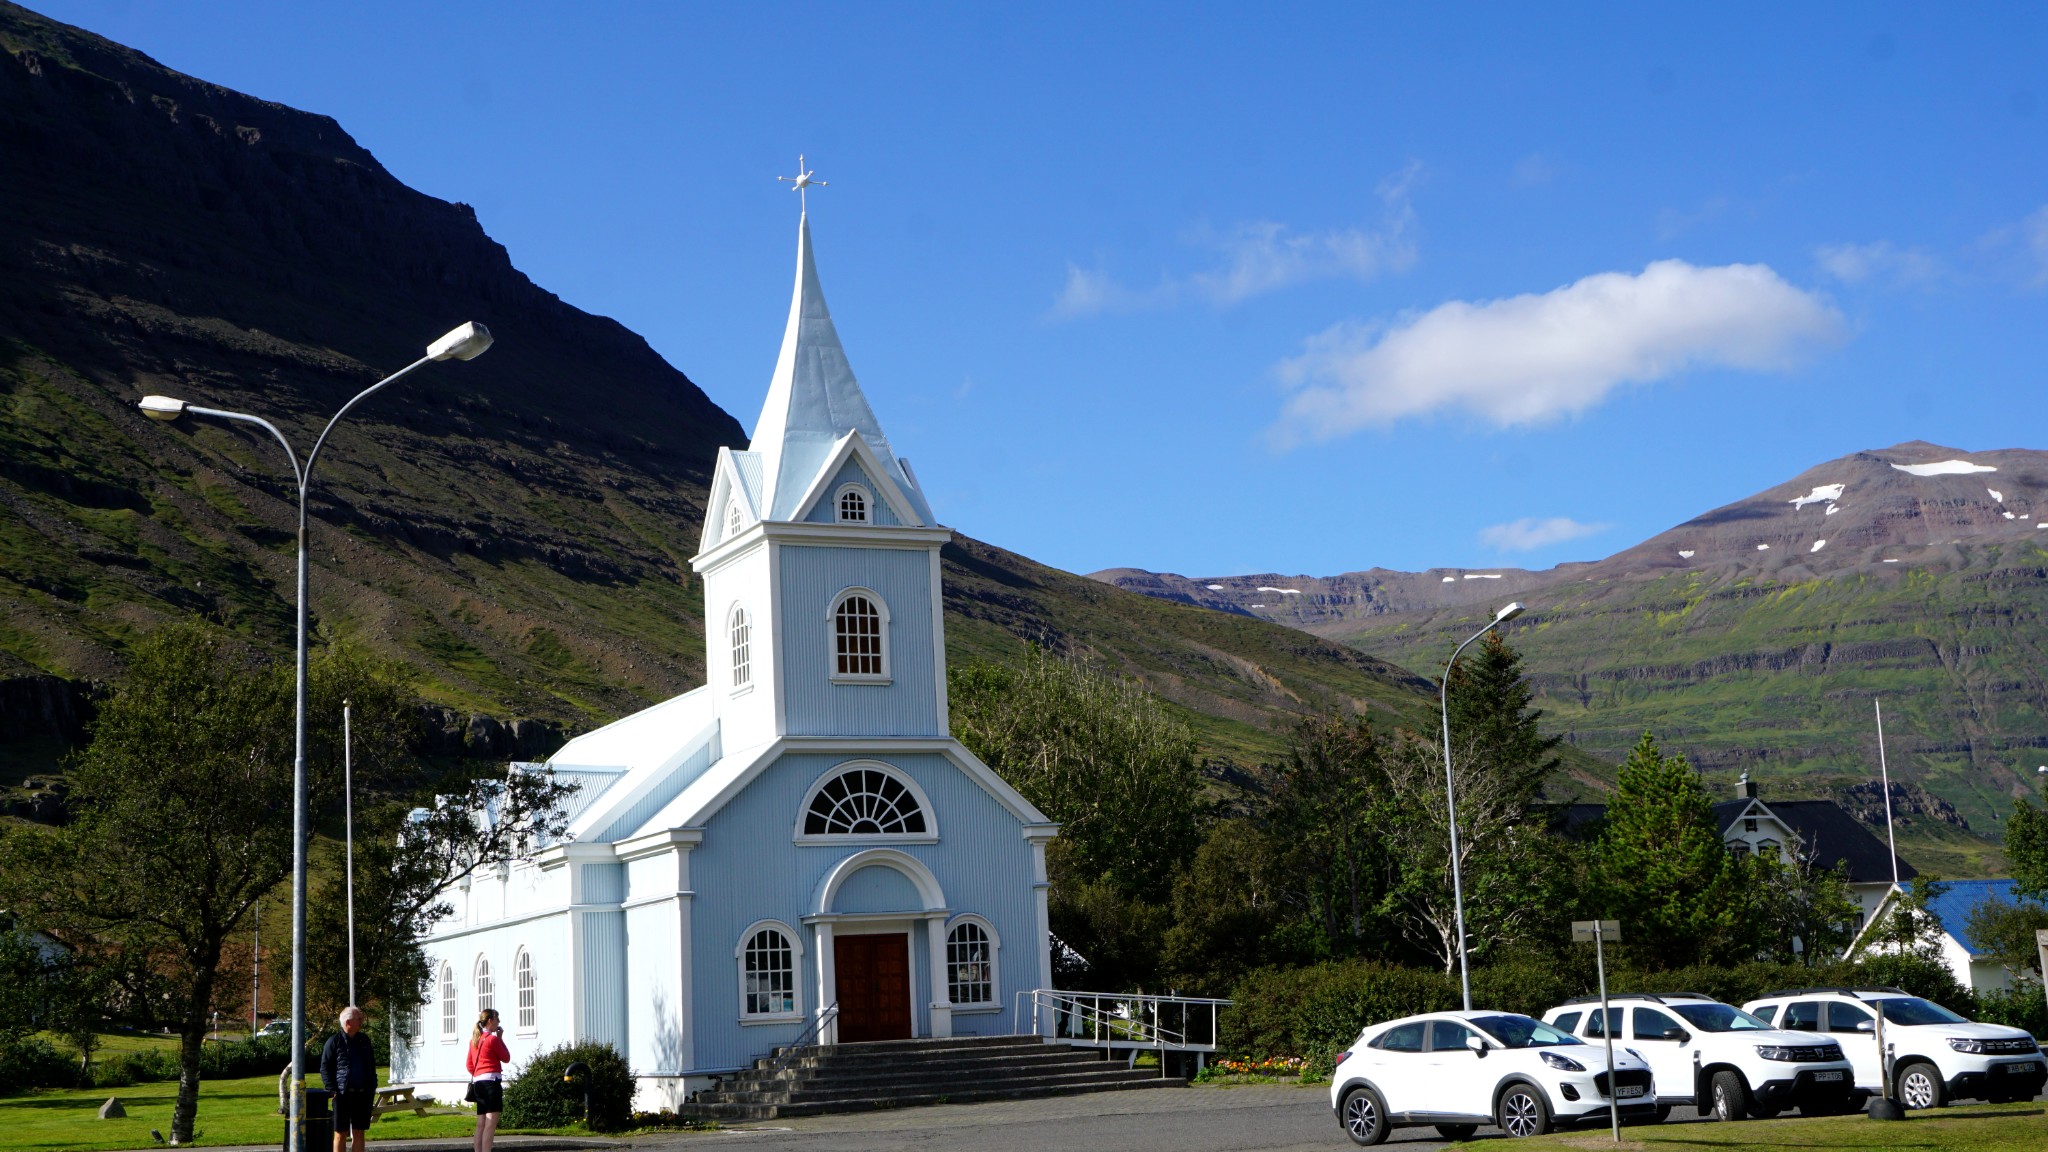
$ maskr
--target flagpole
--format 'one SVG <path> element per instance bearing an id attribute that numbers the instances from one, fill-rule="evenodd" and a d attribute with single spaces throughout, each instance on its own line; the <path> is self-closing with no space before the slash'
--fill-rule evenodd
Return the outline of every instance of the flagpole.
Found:
<path id="1" fill-rule="evenodd" d="M 1884 798 L 1888 847 L 1891 860 L 1892 879 L 1895 889 L 1899 883 L 1899 869 L 1893 825 L 1892 803 L 1889 786 L 1888 767 L 1886 762 L 1882 721 L 1881 700 L 1874 700 L 1880 756 L 1881 776 Z"/>

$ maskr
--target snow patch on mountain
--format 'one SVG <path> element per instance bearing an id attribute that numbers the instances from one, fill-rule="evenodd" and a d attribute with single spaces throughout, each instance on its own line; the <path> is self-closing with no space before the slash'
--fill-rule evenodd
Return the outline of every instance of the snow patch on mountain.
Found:
<path id="1" fill-rule="evenodd" d="M 1994 472 L 1998 470 L 1995 466 L 1982 465 L 1958 459 L 1953 459 L 1933 463 L 1909 465 L 1893 463 L 1891 468 L 1913 475 L 1923 477 Z"/>
<path id="2" fill-rule="evenodd" d="M 1831 503 L 1840 499 L 1845 492 L 1845 484 L 1837 483 L 1814 487 L 1809 495 L 1788 501 L 1797 510 L 1811 503 Z"/>
<path id="3" fill-rule="evenodd" d="M 1827 542 L 1825 539 L 1817 539 L 1810 549 L 1810 553 L 1817 553 L 1823 549 Z"/>

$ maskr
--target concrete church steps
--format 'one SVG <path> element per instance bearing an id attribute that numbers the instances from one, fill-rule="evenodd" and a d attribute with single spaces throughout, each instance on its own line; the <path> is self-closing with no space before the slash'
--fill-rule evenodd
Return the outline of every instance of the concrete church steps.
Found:
<path id="1" fill-rule="evenodd" d="M 711 1119 L 755 1120 L 944 1103 L 980 1102 L 1131 1089 L 1185 1086 L 1184 1078 L 1161 1078 L 1156 1070 L 1132 1070 L 1094 1050 L 1051 1044 L 1029 1036 L 871 1042 L 804 1048 L 778 1072 L 769 1069 L 788 1049 L 781 1049 L 712 1089 L 698 1093 L 684 1111 Z"/>

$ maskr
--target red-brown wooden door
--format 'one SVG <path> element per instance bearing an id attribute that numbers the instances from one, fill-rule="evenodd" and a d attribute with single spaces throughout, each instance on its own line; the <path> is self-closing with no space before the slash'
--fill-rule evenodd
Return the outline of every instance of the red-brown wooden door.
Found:
<path id="1" fill-rule="evenodd" d="M 841 1043 L 912 1038 L 907 933 L 835 936 L 834 959 L 839 1008 L 838 1029 Z"/>

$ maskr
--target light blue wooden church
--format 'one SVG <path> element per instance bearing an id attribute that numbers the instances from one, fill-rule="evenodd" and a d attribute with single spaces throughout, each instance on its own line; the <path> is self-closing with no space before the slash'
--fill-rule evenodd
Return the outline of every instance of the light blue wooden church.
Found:
<path id="1" fill-rule="evenodd" d="M 530 862 L 472 874 L 446 893 L 455 910 L 423 943 L 433 971 L 426 1006 L 394 1043 L 393 1078 L 459 1100 L 467 1038 L 481 1007 L 500 1011 L 515 1064 L 571 1039 L 612 1042 L 641 1077 L 638 1108 L 673 1107 L 721 1075 L 815 1029 L 824 1043 L 1011 1032 L 1017 992 L 1051 986 L 1044 852 L 1057 827 L 949 734 L 940 551 L 947 539 L 907 461 L 896 456 L 855 379 L 819 287 L 806 215 L 800 222 L 795 290 L 778 362 L 748 450 L 720 450 L 700 551 L 691 563 L 704 581 L 709 684 L 573 740 L 548 762 L 561 777 L 581 783 L 567 836 Z"/>

